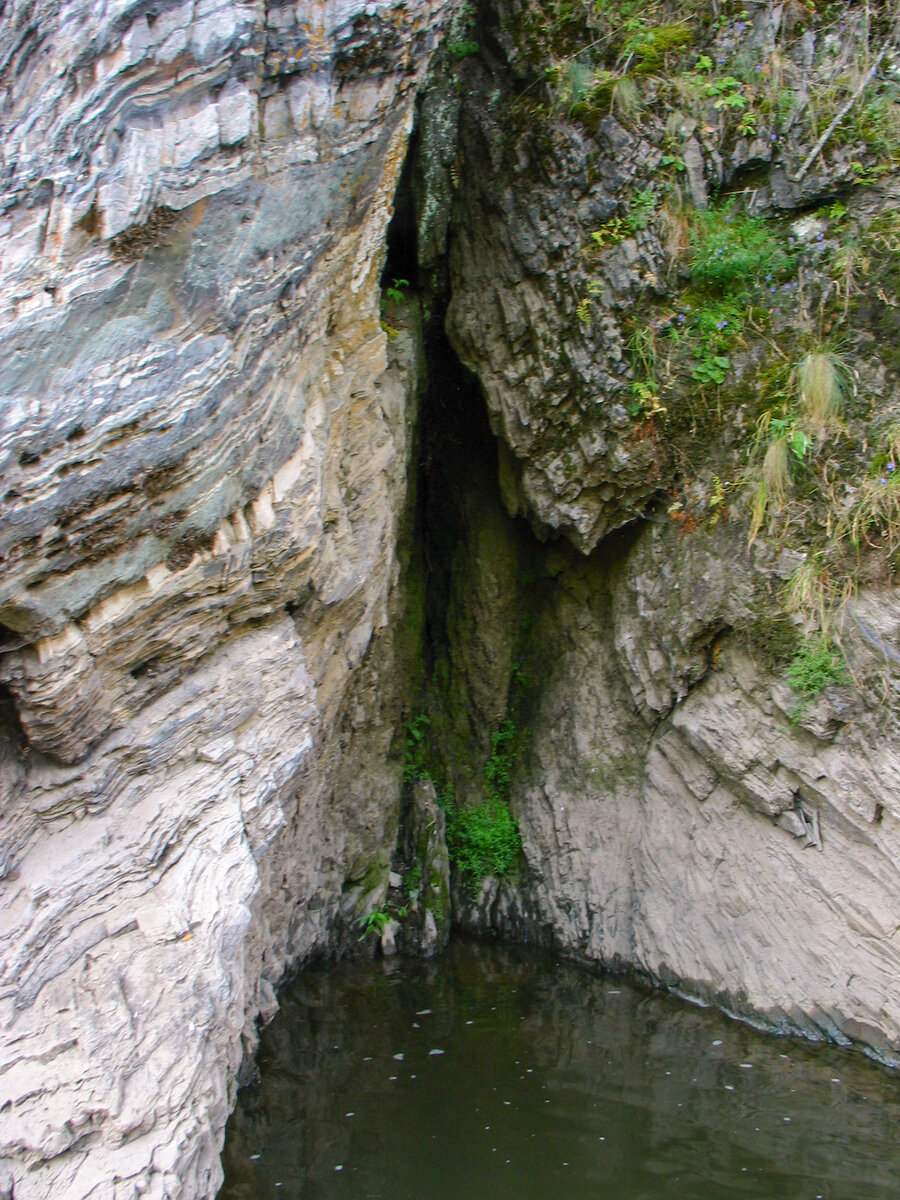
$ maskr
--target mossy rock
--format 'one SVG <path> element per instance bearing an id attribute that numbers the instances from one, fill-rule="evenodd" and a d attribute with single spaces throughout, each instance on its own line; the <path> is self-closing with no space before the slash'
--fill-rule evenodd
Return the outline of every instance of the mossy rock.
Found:
<path id="1" fill-rule="evenodd" d="M 775 612 L 764 612 L 742 631 L 744 636 L 754 655 L 767 669 L 774 671 L 781 671 L 792 661 L 801 644 L 801 636 L 788 614 Z"/>

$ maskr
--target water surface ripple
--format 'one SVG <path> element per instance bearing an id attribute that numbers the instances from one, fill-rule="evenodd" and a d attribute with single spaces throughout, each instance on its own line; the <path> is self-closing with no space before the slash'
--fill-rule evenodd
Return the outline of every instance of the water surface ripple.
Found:
<path id="1" fill-rule="evenodd" d="M 281 992 L 281 1011 L 261 1037 L 259 1086 L 242 1092 L 226 1133 L 224 1200 L 647 1200 L 897 1200 L 900 1196 L 900 1077 L 850 1053 L 762 1035 L 716 1014 L 529 951 L 456 941 L 439 960 L 352 964 L 303 974 Z"/>

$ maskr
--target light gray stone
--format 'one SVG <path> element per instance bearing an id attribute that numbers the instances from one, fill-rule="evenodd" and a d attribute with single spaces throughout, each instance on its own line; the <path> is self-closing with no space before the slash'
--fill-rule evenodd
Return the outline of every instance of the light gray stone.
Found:
<path id="1" fill-rule="evenodd" d="M 5 365 L 0 402 L 0 842 L 3 856 L 0 995 L 0 1057 L 7 1101 L 0 1116 L 0 1171 L 20 1200 L 214 1197 L 221 1181 L 219 1154 L 240 1060 L 254 1049 L 257 1017 L 268 1019 L 285 965 L 356 938 L 361 908 L 384 890 L 399 817 L 399 764 L 388 756 L 397 712 L 386 629 L 395 598 L 397 528 L 405 498 L 410 414 L 418 384 L 417 352 L 407 332 L 388 345 L 378 313 L 385 235 L 410 130 L 413 100 L 444 16 L 439 1 L 392 7 L 306 2 L 276 8 L 229 0 L 157 7 L 152 21 L 135 5 L 11 0 L 0 28 L 6 102 L 0 120 L 0 327 Z M 275 138 L 259 114 L 266 97 L 286 114 Z"/>

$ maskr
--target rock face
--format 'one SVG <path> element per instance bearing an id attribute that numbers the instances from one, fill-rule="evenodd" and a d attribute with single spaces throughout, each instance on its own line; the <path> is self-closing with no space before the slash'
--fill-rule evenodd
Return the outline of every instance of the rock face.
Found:
<path id="1" fill-rule="evenodd" d="M 507 711 L 528 737 L 515 769 L 511 803 L 524 842 L 520 872 L 508 881 L 485 880 L 475 901 L 462 887 L 455 893 L 457 923 L 477 933 L 544 942 L 585 960 L 638 969 L 654 981 L 778 1030 L 862 1044 L 890 1063 L 900 1061 L 900 1011 L 892 981 L 900 967 L 895 925 L 900 827 L 890 784 L 897 768 L 897 719 L 870 694 L 883 674 L 887 651 L 900 645 L 900 607 L 891 590 L 868 591 L 847 614 L 842 637 L 856 686 L 832 687 L 800 712 L 782 671 L 765 666 L 757 642 L 753 578 L 760 573 L 777 583 L 776 564 L 747 556 L 742 531 L 724 523 L 681 539 L 676 522 L 648 523 L 634 536 L 587 558 L 559 546 L 530 547 L 512 522 L 489 558 L 471 557 L 459 580 L 451 667 L 454 677 L 494 678 L 490 698 L 473 685 L 467 693 L 473 722 L 496 727 L 496 695 L 515 696 L 514 667 L 529 684 Z M 485 623 L 472 620 L 499 562 L 508 563 L 505 574 L 517 614 L 516 628 L 493 639 L 490 664 L 479 639 Z M 457 800 L 468 794 L 456 775 Z"/>
<path id="2" fill-rule="evenodd" d="M 849 53 L 834 29 L 785 30 L 782 7 L 755 3 L 740 19 L 692 28 L 692 50 L 661 73 L 640 71 L 652 39 L 685 34 L 660 11 L 624 49 L 611 4 L 609 26 L 576 32 L 535 4 L 495 5 L 480 36 L 486 50 L 460 67 L 458 142 L 446 149 L 447 104 L 428 94 L 422 107 L 424 247 L 433 254 L 442 211 L 449 250 L 448 336 L 483 390 L 496 445 L 492 500 L 464 457 L 444 507 L 464 514 L 455 542 L 444 628 L 435 637 L 432 726 L 448 790 L 461 802 L 479 802 L 487 732 L 511 719 L 523 734 L 510 801 L 524 841 L 520 873 L 455 891 L 457 922 L 478 932 L 543 940 L 585 959 L 636 967 L 652 979 L 771 1026 L 862 1044 L 891 1062 L 900 1062 L 900 1006 L 897 1002 L 898 807 L 895 795 L 900 611 L 894 589 L 898 528 L 879 498 L 893 494 L 900 392 L 894 355 L 872 332 L 894 303 L 869 304 L 874 275 L 835 292 L 844 216 L 886 266 L 900 243 L 870 242 L 885 221 L 883 194 L 860 187 L 835 209 L 826 206 L 839 180 L 849 179 L 854 126 L 812 160 L 815 139 L 798 113 L 779 126 L 758 85 L 779 64 L 782 89 L 812 69 L 822 86 Z M 839 329 L 850 341 L 840 413 L 815 427 L 800 369 L 822 346 L 822 328 Z M 753 516 L 766 476 L 762 454 L 779 423 L 804 437 L 805 464 L 764 519 Z M 823 638 L 838 644 L 847 670 L 817 681 L 806 701 L 786 684 L 786 667 Z M 761 240 L 732 277 L 718 265 L 750 231 Z M 724 183 L 737 192 L 752 161 L 751 212 L 714 196 Z M 715 88 L 733 89 L 748 122 L 723 120 Z M 820 211 L 797 220 L 795 207 L 817 203 Z"/>
<path id="3" fill-rule="evenodd" d="M 764 172 L 752 202 L 776 220 L 882 168 L 852 141 L 798 178 L 808 147 L 792 118 L 783 162 L 747 118 L 740 131 L 693 67 L 680 82 L 705 102 L 667 122 L 665 80 L 644 81 L 644 109 L 596 90 L 532 105 L 554 73 L 528 54 L 538 4 L 459 12 L 421 104 L 413 190 L 428 331 L 401 298 L 388 335 L 379 310 L 386 233 L 413 123 L 413 103 L 447 14 L 442 3 L 81 3 L 7 0 L 0 32 L 2 221 L 0 456 L 0 1078 L 0 1194 L 22 1200 L 201 1200 L 220 1186 L 219 1150 L 241 1063 L 288 967 L 357 943 L 360 920 L 386 905 L 393 854 L 411 868 L 391 892 L 415 902 L 416 930 L 391 928 L 394 944 L 438 952 L 455 920 L 483 932 L 542 939 L 587 959 L 629 966 L 755 1019 L 900 1055 L 897 754 L 900 611 L 891 586 L 897 520 L 875 485 L 900 451 L 895 318 L 857 286 L 864 263 L 821 259 L 845 217 L 888 264 L 900 245 L 881 192 L 791 227 L 804 249 L 802 297 L 854 337 L 859 361 L 842 370 L 844 410 L 808 435 L 788 396 L 804 311 L 780 257 L 763 305 L 717 311 L 691 351 L 662 334 L 688 312 L 690 220 L 664 208 L 656 174 L 670 157 L 697 212 L 714 212 L 716 188 Z M 840 564 L 822 541 L 824 490 L 797 500 L 794 525 L 756 521 L 739 497 L 765 413 L 831 490 L 827 529 L 855 529 L 862 585 L 836 627 L 849 672 L 803 706 L 784 684 L 784 662 L 819 621 L 813 607 L 779 610 L 787 579 L 830 594 Z M 484 800 L 491 754 L 493 796 L 510 797 L 523 842 L 518 874 L 474 889 L 449 877 L 442 805 Z M 720 21 L 699 30 L 723 55 L 759 54 L 790 90 L 810 70 L 845 78 L 851 38 L 822 37 L 830 67 L 799 34 L 781 54 L 784 5 L 754 3 L 749 33 Z M 434 738 L 419 766 L 444 760 L 443 793 L 420 781 L 402 837 L 400 729 L 414 702 Z M 425 374 L 429 427 L 413 434 Z M 446 311 L 446 332 L 468 375 L 433 332 Z M 421 515 L 404 509 L 415 476 Z"/>
<path id="4" fill-rule="evenodd" d="M 660 608 L 653 594 L 662 578 L 670 592 L 698 595 L 698 565 L 706 567 L 708 608 L 704 632 L 737 620 L 733 563 L 741 551 L 737 537 L 724 530 L 683 549 L 665 527 L 651 526 L 635 545 L 620 575 L 610 581 L 582 570 L 565 573 L 596 597 L 588 611 L 564 592 L 539 626 L 553 652 L 545 661 L 548 677 L 532 725 L 534 736 L 518 806 L 528 868 L 527 910 L 512 919 L 590 959 L 636 965 L 654 979 L 780 1029 L 861 1042 L 895 1062 L 900 1048 L 900 1011 L 891 981 L 900 966 L 893 916 L 898 888 L 898 822 L 887 781 L 896 772 L 896 735 L 839 688 L 822 697 L 792 725 L 795 696 L 778 675 L 766 671 L 742 636 L 721 632 L 706 649 L 680 637 L 676 611 Z M 872 597 L 894 640 L 900 630 L 900 610 L 893 595 Z M 858 679 L 876 662 L 847 629 Z"/>
<path id="5" fill-rule="evenodd" d="M 399 764 L 389 758 L 394 729 L 388 626 L 419 359 L 408 334 L 388 345 L 378 317 L 387 225 L 411 126 L 413 93 L 438 34 L 441 5 L 197 3 L 34 4 L 7 4 L 0 39 L 2 81 L 2 402 L 0 406 L 0 657 L 3 904 L 1 1180 L 15 1197 L 212 1197 L 221 1179 L 218 1155 L 240 1060 L 287 964 L 332 946 L 383 891 L 397 833 Z"/>

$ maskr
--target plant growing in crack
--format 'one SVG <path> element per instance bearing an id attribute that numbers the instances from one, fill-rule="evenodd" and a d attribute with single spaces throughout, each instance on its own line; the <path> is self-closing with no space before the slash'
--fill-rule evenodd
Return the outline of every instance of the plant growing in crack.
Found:
<path id="1" fill-rule="evenodd" d="M 833 638 L 824 633 L 818 633 L 807 638 L 796 652 L 787 670 L 786 677 L 788 684 L 799 697 L 791 712 L 791 718 L 794 723 L 800 720 L 812 701 L 831 685 L 847 685 L 850 681 L 842 653 Z"/>
<path id="2" fill-rule="evenodd" d="M 391 914 L 383 910 L 374 910 L 360 921 L 362 932 L 359 941 L 363 941 L 372 933 L 380 938 L 392 920 Z"/>
<path id="3" fill-rule="evenodd" d="M 406 292 L 410 285 L 409 280 L 400 278 L 394 278 L 393 282 L 385 290 L 385 298 L 392 303 L 402 303 L 405 298 Z"/>

